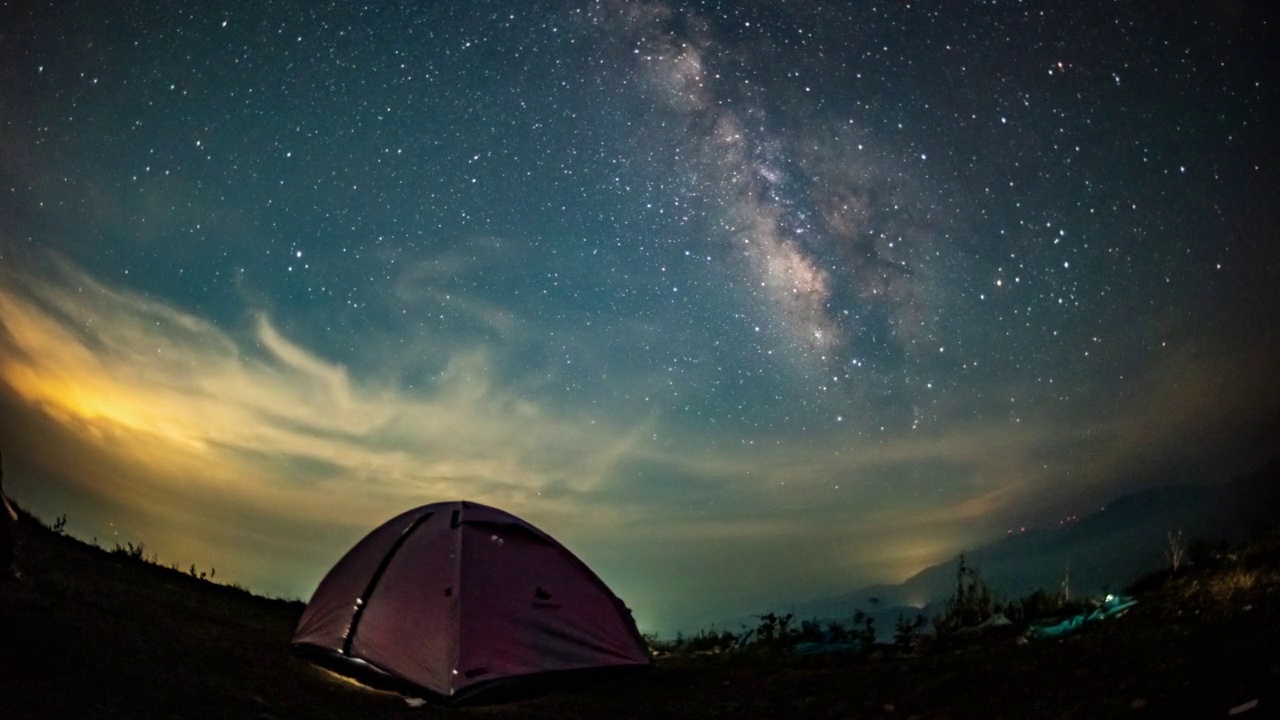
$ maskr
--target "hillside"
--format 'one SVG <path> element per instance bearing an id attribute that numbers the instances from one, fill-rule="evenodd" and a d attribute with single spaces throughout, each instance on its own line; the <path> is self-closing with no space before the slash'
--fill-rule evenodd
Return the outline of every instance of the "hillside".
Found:
<path id="1" fill-rule="evenodd" d="M 413 709 L 400 696 L 367 690 L 309 665 L 286 650 L 302 603 L 266 599 L 81 543 L 23 516 L 18 526 L 20 580 L 0 583 L 0 646 L 6 670 L 0 672 L 0 718 L 428 718 L 433 717 L 554 718 L 624 717 L 1083 718 L 1134 717 L 1135 707 L 1151 717 L 1224 717 L 1230 708 L 1258 699 L 1257 707 L 1243 715 L 1260 717 L 1280 706 L 1280 661 L 1273 652 L 1280 644 L 1280 534 L 1273 533 L 1242 554 L 1226 557 L 1140 596 L 1138 605 L 1122 618 L 1098 624 L 1069 639 L 1018 645 L 1011 637 L 906 656 L 880 652 L 868 658 L 800 657 L 745 653 L 661 658 L 654 670 L 607 684 L 505 705 L 449 710 L 430 705 Z"/>
<path id="2" fill-rule="evenodd" d="M 1068 571 L 1071 591 L 1080 598 L 1118 590 L 1135 577 L 1162 566 L 1168 531 L 1181 531 L 1186 542 L 1236 543 L 1266 527 L 1280 516 L 1280 461 L 1275 461 L 1219 486 L 1181 485 L 1155 488 L 1118 497 L 1100 508 L 1060 527 L 1028 529 L 967 551 L 970 565 L 980 568 L 983 578 L 1006 599 L 1014 599 L 1040 588 L 1058 588 Z M 956 561 L 952 558 L 922 570 L 901 583 L 870 586 L 834 597 L 795 603 L 785 608 L 799 618 L 848 619 L 856 608 L 874 616 L 885 640 L 899 611 L 911 616 L 923 604 L 925 614 L 936 613 L 955 587 Z M 736 628 L 752 618 L 740 618 L 716 624 Z"/>

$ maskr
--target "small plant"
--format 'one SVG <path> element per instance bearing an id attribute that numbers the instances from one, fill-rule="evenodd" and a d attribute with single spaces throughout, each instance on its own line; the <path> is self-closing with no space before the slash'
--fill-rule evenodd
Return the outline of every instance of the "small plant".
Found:
<path id="1" fill-rule="evenodd" d="M 977 569 L 967 565 L 965 556 L 962 552 L 959 556 L 956 578 L 956 589 L 952 597 L 947 600 L 944 614 L 934 620 L 935 629 L 940 635 L 958 630 L 962 628 L 979 624 L 994 614 L 996 604 L 995 599 L 981 577 Z"/>
<path id="2" fill-rule="evenodd" d="M 877 635 L 874 626 L 874 617 L 860 609 L 854 612 L 853 621 L 855 628 L 850 631 L 850 638 L 860 643 L 863 649 L 869 652 L 876 642 Z"/>
<path id="3" fill-rule="evenodd" d="M 656 656 L 679 654 L 685 655 L 727 652 L 740 646 L 743 640 L 728 630 L 718 631 L 713 628 L 700 630 L 694 636 L 687 636 L 679 630 L 673 640 L 663 640 L 656 634 L 643 635 L 652 654 Z M 231 587 L 237 587 L 234 583 Z"/>
<path id="4" fill-rule="evenodd" d="M 664 640 L 656 633 L 650 633 L 643 636 L 650 650 L 651 655 L 655 656 L 664 655 L 669 655 L 677 653 L 681 650 L 685 641 L 682 634 L 678 632 L 676 638 L 671 640 Z"/>
<path id="5" fill-rule="evenodd" d="M 754 632 L 756 644 L 768 647 L 784 647 L 794 642 L 795 631 L 789 626 L 794 616 L 790 613 L 781 616 L 772 612 L 756 616 L 761 621 Z"/>
<path id="6" fill-rule="evenodd" d="M 1167 531 L 1167 544 L 1165 550 L 1165 555 L 1170 565 L 1170 569 L 1174 572 L 1177 573 L 1186 557 L 1187 549 L 1187 545 L 1184 540 L 1182 531 Z"/>
<path id="7" fill-rule="evenodd" d="M 727 630 L 718 632 L 713 628 L 709 630 L 701 630 L 695 635 L 684 640 L 680 650 L 687 653 L 719 653 L 728 651 L 734 648 L 738 642 L 737 636 Z"/>
<path id="8" fill-rule="evenodd" d="M 60 535 L 64 535 L 67 519 L 66 513 L 64 513 L 56 518 L 51 528 L 54 533 Z"/>
<path id="9" fill-rule="evenodd" d="M 1008 602 L 1003 611 L 1011 621 L 1021 624 L 1027 624 L 1059 615 L 1067 605 L 1063 593 L 1050 593 L 1041 588 L 1034 591 L 1019 600 Z"/>
<path id="10" fill-rule="evenodd" d="M 671 642 L 662 640 L 657 633 L 643 633 L 642 636 L 652 656 L 668 654 L 675 650 Z"/>
<path id="11" fill-rule="evenodd" d="M 920 632 L 928 622 L 923 614 L 917 614 L 913 620 L 908 620 L 904 614 L 900 612 L 895 625 L 894 645 L 901 651 L 910 651 L 915 644 Z"/>
<path id="12" fill-rule="evenodd" d="M 822 642 L 825 638 L 821 625 L 817 620 L 803 620 L 799 630 L 795 635 L 796 642 Z"/>
<path id="13" fill-rule="evenodd" d="M 1203 538 L 1199 538 L 1188 545 L 1184 560 L 1188 566 L 1219 566 L 1233 559 L 1232 547 L 1225 541 L 1221 540 L 1213 542 Z"/>
<path id="14" fill-rule="evenodd" d="M 1225 603 L 1238 595 L 1252 590 L 1265 580 L 1265 574 L 1259 570 L 1240 567 L 1233 567 L 1221 571 L 1209 578 L 1203 583 L 1204 590 L 1218 603 Z"/>
<path id="15" fill-rule="evenodd" d="M 145 547 L 144 543 L 140 543 L 135 546 L 132 542 L 127 542 L 125 546 L 121 546 L 118 542 L 112 551 L 112 554 L 121 555 L 129 559 L 141 562 L 146 562 L 147 558 L 144 554 Z"/>

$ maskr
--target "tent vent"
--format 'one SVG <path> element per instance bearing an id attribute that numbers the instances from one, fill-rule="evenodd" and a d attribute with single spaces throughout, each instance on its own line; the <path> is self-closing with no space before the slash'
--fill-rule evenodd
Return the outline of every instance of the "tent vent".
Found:
<path id="1" fill-rule="evenodd" d="M 460 523 L 459 521 L 460 517 L 460 510 L 454 510 L 452 513 L 450 529 L 455 529 L 459 527 Z"/>

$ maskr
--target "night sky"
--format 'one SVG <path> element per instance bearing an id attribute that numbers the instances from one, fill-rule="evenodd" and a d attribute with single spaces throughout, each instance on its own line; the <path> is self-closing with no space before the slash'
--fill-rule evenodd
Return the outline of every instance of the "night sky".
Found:
<path id="1" fill-rule="evenodd" d="M 495 505 L 535 523 L 580 555 L 633 609 L 642 629 L 659 630 L 897 580 L 1010 530 L 1089 512 L 1117 494 L 1167 482 L 1221 482 L 1270 456 L 1280 436 L 1280 142 L 1280 42 L 1267 3 L 539 2 L 58 2 L 0 2 L 0 437 L 8 494 L 47 520 L 65 512 L 71 533 L 105 545 L 142 542 L 163 561 L 217 568 L 217 579 L 304 600 L 333 561 L 370 528 L 412 506 L 459 498 Z"/>

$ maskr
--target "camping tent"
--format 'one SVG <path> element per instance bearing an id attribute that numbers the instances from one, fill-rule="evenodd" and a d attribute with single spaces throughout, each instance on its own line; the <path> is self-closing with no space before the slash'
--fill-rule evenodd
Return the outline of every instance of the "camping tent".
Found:
<path id="1" fill-rule="evenodd" d="M 322 665 L 372 684 L 410 692 L 425 690 L 444 700 L 493 699 L 539 687 L 651 664 L 649 652 L 627 608 L 588 567 L 555 540 L 528 523 L 501 510 L 470 502 L 447 502 L 423 506 L 404 513 L 380 526 L 355 545 L 321 581 L 303 614 L 293 637 L 294 647 Z"/>

